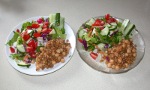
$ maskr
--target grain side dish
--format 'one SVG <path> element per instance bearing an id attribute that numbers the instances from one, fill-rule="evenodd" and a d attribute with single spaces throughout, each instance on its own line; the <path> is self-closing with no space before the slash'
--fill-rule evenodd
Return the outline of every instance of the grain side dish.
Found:
<path id="1" fill-rule="evenodd" d="M 40 17 L 40 18 L 36 20 L 32 20 L 31 22 L 28 21 L 23 23 L 21 28 L 16 29 L 18 30 L 13 31 L 13 36 L 7 43 L 10 49 L 10 57 L 14 60 L 15 60 L 17 65 L 21 67 L 25 67 L 29 68 L 31 64 L 36 64 L 36 70 L 39 71 L 40 69 L 51 68 L 57 63 L 62 62 L 62 63 L 65 62 L 65 59 L 64 59 L 68 54 L 71 47 L 71 46 L 68 40 L 66 40 L 66 35 L 64 25 L 65 21 L 64 17 L 61 17 L 59 12 L 55 14 L 50 14 L 48 18 L 46 18 Z"/>
<path id="2" fill-rule="evenodd" d="M 102 17 L 92 18 L 88 21 L 83 24 L 80 28 L 78 32 L 78 40 L 82 45 L 85 50 L 89 52 L 92 59 L 97 61 L 98 56 L 101 55 L 100 63 L 104 62 L 104 63 L 108 68 L 116 70 L 124 69 L 128 68 L 131 64 L 133 64 L 137 54 L 136 51 L 136 45 L 133 43 L 132 38 L 132 32 L 135 28 L 135 25 L 131 23 L 129 19 L 125 19 L 122 21 L 113 17 L 109 14 L 106 14 L 106 15 Z"/>

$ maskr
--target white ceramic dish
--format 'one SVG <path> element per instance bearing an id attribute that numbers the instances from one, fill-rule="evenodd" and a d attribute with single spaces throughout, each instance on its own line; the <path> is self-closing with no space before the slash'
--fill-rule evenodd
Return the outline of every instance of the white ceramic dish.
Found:
<path id="1" fill-rule="evenodd" d="M 68 63 L 73 55 L 75 48 L 76 43 L 76 39 L 73 31 L 69 25 L 65 22 L 65 28 L 67 36 L 66 40 L 67 39 L 70 41 L 71 47 L 69 54 L 68 54 L 66 58 L 65 56 L 65 62 L 63 63 L 57 63 L 56 66 L 55 64 L 53 68 L 46 69 L 38 71 L 36 71 L 36 69 L 35 64 L 32 64 L 29 68 L 23 67 L 18 66 L 15 61 L 11 58 L 10 57 L 9 58 L 10 54 L 9 46 L 6 45 L 5 47 L 7 59 L 8 61 L 11 65 L 11 66 L 20 72 L 25 74 L 32 75 L 43 75 L 48 74 L 54 72 L 58 70 Z M 11 39 L 13 35 L 13 31 L 15 31 L 17 29 L 21 29 L 23 23 L 28 21 L 31 22 L 32 20 L 36 20 L 40 18 L 40 17 L 47 18 L 49 17 L 47 16 L 39 16 L 37 17 L 33 17 L 26 20 L 22 22 L 15 27 L 13 29 L 8 36 L 7 40 L 6 41 L 6 42 Z"/>

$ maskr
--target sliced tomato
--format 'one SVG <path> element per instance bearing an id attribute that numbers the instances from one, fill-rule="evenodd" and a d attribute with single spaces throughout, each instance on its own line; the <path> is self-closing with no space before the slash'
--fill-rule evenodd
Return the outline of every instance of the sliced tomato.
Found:
<path id="1" fill-rule="evenodd" d="M 27 29 L 32 29 L 32 26 L 27 26 Z"/>
<path id="2" fill-rule="evenodd" d="M 32 24 L 32 28 L 39 28 L 40 25 L 38 24 Z"/>
<path id="3" fill-rule="evenodd" d="M 49 22 L 44 22 L 44 25 L 49 26 Z"/>
<path id="4" fill-rule="evenodd" d="M 50 28 L 44 28 L 42 31 L 42 33 L 48 33 L 52 31 Z"/>
<path id="5" fill-rule="evenodd" d="M 91 52 L 90 55 L 95 61 L 98 56 L 98 54 L 97 53 Z"/>
<path id="6" fill-rule="evenodd" d="M 15 53 L 15 49 L 12 47 L 10 47 L 10 49 L 11 53 Z"/>
<path id="7" fill-rule="evenodd" d="M 33 34 L 34 38 L 35 36 L 36 38 L 41 36 L 41 34 L 37 32 Z"/>
<path id="8" fill-rule="evenodd" d="M 101 25 L 100 30 L 102 30 L 106 27 L 102 26 Z"/>
<path id="9" fill-rule="evenodd" d="M 26 42 L 30 37 L 30 35 L 26 33 L 28 32 L 26 30 L 23 34 L 22 32 L 22 37 Z"/>
<path id="10" fill-rule="evenodd" d="M 36 53 L 34 52 L 32 52 L 28 54 L 32 57 L 30 58 L 36 58 Z"/>
<path id="11" fill-rule="evenodd" d="M 48 26 L 47 25 L 43 25 L 44 26 L 41 28 L 45 29 L 43 28 L 48 28 Z"/>
<path id="12" fill-rule="evenodd" d="M 44 21 L 43 18 L 39 18 L 37 21 L 38 23 L 42 23 Z"/>
<path id="13" fill-rule="evenodd" d="M 101 20 L 100 19 L 96 19 L 96 20 L 92 26 L 100 26 L 101 24 Z"/>
<path id="14" fill-rule="evenodd" d="M 105 17 L 106 20 L 109 20 L 110 18 L 110 14 L 106 14 Z"/>
<path id="15" fill-rule="evenodd" d="M 28 45 L 29 47 L 33 47 L 33 52 L 37 47 L 37 42 L 36 41 L 32 39 L 32 40 L 29 41 Z"/>
<path id="16" fill-rule="evenodd" d="M 15 31 L 19 33 L 21 31 L 18 29 Z"/>
<path id="17" fill-rule="evenodd" d="M 78 38 L 78 41 L 81 43 L 84 41 L 80 38 Z"/>
<path id="18" fill-rule="evenodd" d="M 26 52 L 30 53 L 33 52 L 34 52 L 34 51 L 33 47 L 29 46 L 26 47 Z"/>
<path id="19" fill-rule="evenodd" d="M 116 22 L 117 20 L 114 18 L 110 18 L 111 23 L 112 22 Z"/>

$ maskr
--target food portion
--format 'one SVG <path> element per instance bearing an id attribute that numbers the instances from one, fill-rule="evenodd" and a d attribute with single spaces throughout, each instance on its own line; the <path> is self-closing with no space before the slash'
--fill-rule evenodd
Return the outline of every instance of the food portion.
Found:
<path id="1" fill-rule="evenodd" d="M 36 68 L 37 70 L 46 68 L 50 68 L 53 67 L 54 63 L 55 60 L 55 64 L 56 63 L 60 62 L 61 59 L 64 59 L 65 56 L 68 55 L 69 51 L 71 47 L 69 41 L 67 42 L 65 42 L 66 38 L 66 35 L 64 25 L 65 21 L 64 17 L 61 17 L 59 12 L 55 14 L 49 14 L 51 15 L 47 18 L 44 18 L 42 17 L 37 20 L 34 20 L 30 22 L 25 22 L 22 24 L 22 28 L 19 28 L 15 31 L 13 31 L 13 36 L 7 43 L 7 44 L 10 48 L 10 53 L 11 51 L 10 57 L 15 60 L 18 66 L 26 67 L 30 67 L 30 65 L 35 63 L 36 61 Z M 57 54 L 55 55 L 59 54 L 55 52 L 55 50 L 57 51 L 61 50 L 60 52 L 66 54 L 61 56 L 59 55 L 59 59 L 55 59 L 57 58 L 51 54 Z M 43 51 L 44 50 L 47 50 L 45 51 L 47 52 Z M 44 56 L 45 54 L 46 56 L 46 57 Z M 43 49 L 42 51 L 42 47 Z M 56 50 L 57 48 L 58 50 Z M 59 44 L 61 45 L 58 45 Z"/>
<path id="2" fill-rule="evenodd" d="M 122 21 L 113 17 L 109 14 L 107 14 L 103 17 L 96 18 L 92 18 L 88 21 L 83 24 L 80 28 L 78 32 L 78 41 L 82 44 L 84 49 L 89 52 L 92 59 L 97 61 L 99 55 L 101 55 L 102 58 L 99 60 L 102 64 L 103 61 L 109 69 L 110 68 L 116 70 L 124 69 L 129 67 L 134 61 L 136 57 L 136 44 L 135 46 L 132 40 L 132 32 L 135 27 L 135 25 L 131 23 L 129 19 L 126 19 Z"/>
<path id="3" fill-rule="evenodd" d="M 41 69 L 44 70 L 42 69 L 48 68 L 52 68 L 55 64 L 60 62 L 63 63 L 65 62 L 64 56 L 65 58 L 68 54 L 71 47 L 70 43 L 66 41 L 63 39 L 59 39 L 61 38 L 57 39 L 50 40 L 46 43 L 45 47 L 41 47 L 40 50 L 41 51 L 37 53 L 36 62 L 36 69 L 37 71 Z"/>

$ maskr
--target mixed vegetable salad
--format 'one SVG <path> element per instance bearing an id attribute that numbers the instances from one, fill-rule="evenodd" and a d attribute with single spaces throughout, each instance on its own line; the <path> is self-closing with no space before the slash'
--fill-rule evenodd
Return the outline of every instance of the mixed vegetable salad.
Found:
<path id="1" fill-rule="evenodd" d="M 38 52 L 40 52 L 40 47 L 45 47 L 43 46 L 47 43 L 46 42 L 52 39 L 60 38 L 65 39 L 66 37 L 64 25 L 65 21 L 64 17 L 61 17 L 59 12 L 55 14 L 49 14 L 51 15 L 47 18 L 40 17 L 42 18 L 40 18 L 36 21 L 33 20 L 32 22 L 25 22 L 22 24 L 22 28 L 15 31 L 13 31 L 13 36 L 7 43 L 7 44 L 10 48 L 10 53 L 11 51 L 10 57 L 16 61 L 18 66 L 22 66 L 29 67 L 33 61 L 34 63 L 35 61 L 37 51 Z"/>
<path id="2" fill-rule="evenodd" d="M 106 51 L 107 49 L 112 47 L 120 42 L 124 39 L 128 39 L 127 40 L 131 38 L 131 33 L 135 26 L 134 24 L 130 23 L 130 20 L 128 19 L 123 20 L 123 22 L 116 19 L 109 14 L 107 14 L 103 17 L 96 18 L 92 18 L 81 26 L 78 32 L 78 41 L 82 43 L 83 46 L 86 51 L 90 51 L 91 52 L 90 55 L 93 59 L 96 59 L 98 55 L 99 54 L 92 52 L 96 49 L 98 49 L 102 51 Z"/>

